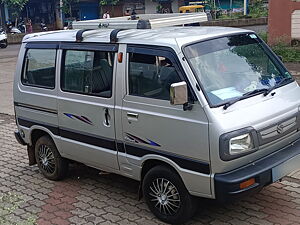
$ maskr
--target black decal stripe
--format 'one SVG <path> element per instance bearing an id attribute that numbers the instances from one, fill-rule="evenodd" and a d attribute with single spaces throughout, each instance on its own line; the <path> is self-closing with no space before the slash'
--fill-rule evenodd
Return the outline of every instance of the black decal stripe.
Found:
<path id="1" fill-rule="evenodd" d="M 116 151 L 115 141 L 113 140 L 105 139 L 101 137 L 88 135 L 87 134 L 79 133 L 73 131 L 62 129 L 60 129 L 60 133 L 61 137 L 70 139 L 72 140 L 81 142 L 92 145 L 105 148 L 107 149 Z"/>
<path id="2" fill-rule="evenodd" d="M 69 130 L 64 129 L 60 129 L 57 127 L 46 124 L 39 123 L 35 121 L 22 118 L 18 118 L 18 124 L 25 127 L 29 128 L 34 125 L 37 125 L 42 126 L 50 130 L 53 134 L 58 135 L 62 137 L 87 144 L 88 144 L 100 147 L 107 148 L 105 149 L 116 151 L 116 145 L 114 140 L 106 139 L 102 137 L 89 135 L 90 134 L 85 134 Z"/>
<path id="3" fill-rule="evenodd" d="M 173 161 L 182 168 L 201 173 L 206 174 L 210 174 L 210 167 L 208 163 L 203 162 L 183 157 L 163 152 L 158 151 L 151 149 L 143 147 L 143 148 L 132 145 L 126 144 L 125 146 L 127 154 L 139 157 L 141 157 L 148 154 L 155 154 L 163 156 Z"/>
<path id="4" fill-rule="evenodd" d="M 37 125 L 42 126 L 46 128 L 52 132 L 53 134 L 58 135 L 59 135 L 59 130 L 57 126 L 50 125 L 46 124 L 39 123 L 35 121 L 30 120 L 22 118 L 18 118 L 18 123 L 21 127 L 22 126 L 29 128 L 34 125 Z"/>
<path id="5" fill-rule="evenodd" d="M 66 138 L 84 143 L 96 146 L 105 148 L 110 150 L 117 151 L 125 153 L 125 146 L 127 154 L 139 157 L 149 154 L 155 154 L 163 156 L 173 161 L 182 168 L 201 173 L 206 174 L 210 174 L 210 167 L 208 163 L 203 162 L 175 155 L 168 153 L 158 151 L 148 148 L 143 147 L 143 148 L 132 145 L 126 144 L 126 146 L 121 142 L 117 142 L 117 143 L 113 140 L 102 138 L 104 137 L 93 136 L 64 129 L 59 129 L 58 127 L 46 124 L 38 123 L 38 122 L 22 118 L 18 118 L 18 124 L 25 127 L 29 128 L 34 125 L 42 126 L 50 130 L 54 134 Z"/>
<path id="6" fill-rule="evenodd" d="M 48 108 L 40 107 L 28 104 L 18 103 L 19 102 L 14 102 L 14 105 L 20 107 L 31 109 L 40 111 L 54 114 L 57 114 L 57 110 L 50 109 Z"/>
<path id="7" fill-rule="evenodd" d="M 119 152 L 125 153 L 125 149 L 124 144 L 123 142 L 117 142 L 117 148 Z"/>

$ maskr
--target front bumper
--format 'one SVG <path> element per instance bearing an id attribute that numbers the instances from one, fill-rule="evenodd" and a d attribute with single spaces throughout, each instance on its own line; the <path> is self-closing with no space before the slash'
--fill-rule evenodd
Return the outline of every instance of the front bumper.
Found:
<path id="1" fill-rule="evenodd" d="M 226 173 L 220 174 L 215 174 L 214 178 L 215 186 L 216 198 L 221 201 L 225 201 L 233 198 L 234 197 L 240 197 L 259 190 L 263 187 L 277 181 L 278 180 L 287 175 L 293 171 L 300 168 L 300 138 L 294 142 L 280 150 L 265 157 L 248 165 Z M 240 184 L 245 181 L 250 180 L 248 179 L 255 178 L 255 183 L 252 185 L 244 189 L 240 189 Z"/>

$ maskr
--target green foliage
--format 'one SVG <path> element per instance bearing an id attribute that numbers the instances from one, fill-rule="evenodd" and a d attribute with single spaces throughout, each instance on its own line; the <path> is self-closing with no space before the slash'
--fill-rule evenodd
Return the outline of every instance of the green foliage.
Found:
<path id="1" fill-rule="evenodd" d="M 279 43 L 279 44 L 276 45 L 272 47 L 272 50 L 278 55 L 282 57 L 284 62 L 295 62 L 300 63 L 300 48 L 293 47 L 287 46 L 284 44 Z"/>
<path id="2" fill-rule="evenodd" d="M 3 3 L 6 4 L 12 12 L 13 16 L 18 17 L 19 15 L 22 11 L 29 0 L 0 0 L 2 4 Z"/>
<path id="3" fill-rule="evenodd" d="M 26 219 L 22 221 L 16 221 L 12 218 L 12 214 L 17 210 L 24 201 L 23 200 L 19 195 L 9 193 L 7 194 L 0 194 L 0 224 L 3 225 L 35 225 L 36 223 L 36 219 L 32 216 L 28 215 L 27 219 Z"/>
<path id="4" fill-rule="evenodd" d="M 62 4 L 63 2 L 61 9 L 64 12 L 62 13 L 69 14 L 71 18 L 72 16 L 72 8 L 73 4 L 79 2 L 79 0 L 62 0 Z"/>
<path id="5" fill-rule="evenodd" d="M 300 48 L 298 47 L 292 47 L 279 41 L 279 43 L 273 46 L 271 46 L 272 49 L 275 53 L 276 54 L 282 57 L 284 63 L 285 62 L 295 62 L 300 63 Z M 260 38 L 261 38 L 267 43 L 268 36 L 266 32 L 259 34 Z"/>
<path id="6" fill-rule="evenodd" d="M 267 43 L 267 39 L 268 37 L 266 32 L 262 32 L 264 33 L 260 33 L 258 34 L 261 39 L 265 42 Z"/>
<path id="7" fill-rule="evenodd" d="M 120 0 L 100 0 L 99 3 L 100 5 L 104 6 L 109 5 L 113 6 L 117 4 L 119 1 Z"/>
<path id="8" fill-rule="evenodd" d="M 268 11 L 267 7 L 264 6 L 263 0 L 253 0 L 249 6 L 249 16 L 251 16 L 253 18 L 265 17 L 268 16 Z"/>

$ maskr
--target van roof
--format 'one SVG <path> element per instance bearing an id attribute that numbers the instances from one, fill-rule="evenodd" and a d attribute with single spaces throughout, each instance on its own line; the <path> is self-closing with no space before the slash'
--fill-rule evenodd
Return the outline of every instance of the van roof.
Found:
<path id="1" fill-rule="evenodd" d="M 216 37 L 223 36 L 240 33 L 249 32 L 253 32 L 251 31 L 237 28 L 219 27 L 207 27 L 203 26 L 197 27 L 192 27 L 167 27 L 155 29 L 131 29 L 120 31 L 118 34 L 118 43 L 139 44 L 152 45 L 167 46 L 172 47 L 177 46 L 181 48 L 182 46 L 196 41 L 200 41 Z M 64 31 L 60 31 L 46 32 L 26 35 L 23 41 L 24 43 L 29 42 L 75 42 L 76 38 L 76 34 L 78 30 L 66 30 Z M 85 37 L 82 42 L 106 43 L 110 43 L 110 34 L 113 29 L 99 29 L 99 32 L 95 32 Z"/>

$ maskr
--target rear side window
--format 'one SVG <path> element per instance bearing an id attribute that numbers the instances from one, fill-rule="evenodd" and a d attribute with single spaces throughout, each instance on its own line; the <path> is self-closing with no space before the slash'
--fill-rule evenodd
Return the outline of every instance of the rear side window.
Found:
<path id="1" fill-rule="evenodd" d="M 61 88 L 63 91 L 96 96 L 104 97 L 108 98 L 111 97 L 112 93 L 113 67 L 113 57 L 114 53 L 110 52 L 96 51 L 89 51 L 69 50 L 64 51 L 64 61 L 62 69 Z"/>
<path id="2" fill-rule="evenodd" d="M 21 81 L 25 85 L 38 87 L 54 89 L 55 87 L 55 69 L 56 53 L 56 49 L 28 49 L 25 56 L 24 64 L 24 68 Z"/>

